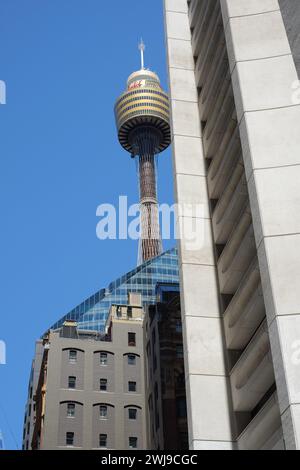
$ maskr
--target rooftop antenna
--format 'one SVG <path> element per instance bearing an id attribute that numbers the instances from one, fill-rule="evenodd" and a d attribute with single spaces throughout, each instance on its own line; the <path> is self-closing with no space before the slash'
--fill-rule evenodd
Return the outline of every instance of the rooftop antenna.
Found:
<path id="1" fill-rule="evenodd" d="M 145 45 L 142 38 L 141 39 L 141 40 L 138 47 L 139 47 L 139 49 L 141 53 L 141 69 L 144 69 L 144 57 Z"/>

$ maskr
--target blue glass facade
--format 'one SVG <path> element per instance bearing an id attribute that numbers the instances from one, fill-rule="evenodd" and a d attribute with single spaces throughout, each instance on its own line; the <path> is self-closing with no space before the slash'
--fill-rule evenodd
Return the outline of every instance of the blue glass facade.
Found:
<path id="1" fill-rule="evenodd" d="M 84 329 L 100 331 L 104 331 L 105 322 L 112 304 L 126 305 L 128 300 L 127 296 L 128 292 L 141 292 L 143 304 L 148 304 L 155 303 L 156 299 L 156 286 L 158 282 L 179 283 L 178 262 L 177 247 L 165 252 L 159 256 L 145 262 L 126 274 L 114 281 L 110 283 L 106 289 L 101 289 L 92 296 L 87 299 L 63 317 L 50 328 L 55 329 L 61 327 L 65 320 L 73 320 L 77 321 L 79 329 Z"/>

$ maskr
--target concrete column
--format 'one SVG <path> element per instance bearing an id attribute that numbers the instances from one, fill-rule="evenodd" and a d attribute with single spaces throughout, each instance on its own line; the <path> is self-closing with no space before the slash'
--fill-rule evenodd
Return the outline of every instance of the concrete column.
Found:
<path id="1" fill-rule="evenodd" d="M 200 213 L 190 213 L 187 207 L 181 207 L 177 214 L 177 221 L 182 235 L 183 228 L 193 223 L 201 237 L 201 243 L 191 249 L 192 244 L 179 241 L 179 259 L 181 282 L 181 303 L 183 326 L 189 434 L 190 449 L 232 449 L 231 401 L 225 359 L 224 338 L 220 313 L 215 259 L 211 228 L 211 217 L 207 189 L 206 172 L 202 146 L 201 129 L 199 120 L 197 88 L 195 83 L 194 66 L 191 44 L 191 35 L 188 17 L 188 6 L 186 0 L 165 0 L 166 47 L 167 46 L 173 134 L 173 162 L 176 202 L 180 204 L 200 205 Z"/>
<path id="2" fill-rule="evenodd" d="M 300 106 L 295 99 L 294 85 L 298 77 L 279 6 L 278 0 L 221 0 L 223 18 L 229 55 L 234 93 L 238 116 L 252 215 L 266 310 L 285 444 L 287 449 L 300 448 L 300 183 Z"/>

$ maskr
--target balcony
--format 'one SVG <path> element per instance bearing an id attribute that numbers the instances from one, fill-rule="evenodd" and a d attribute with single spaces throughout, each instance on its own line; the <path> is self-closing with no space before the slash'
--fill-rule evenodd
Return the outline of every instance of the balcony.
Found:
<path id="1" fill-rule="evenodd" d="M 207 174 L 209 197 L 212 199 L 218 199 L 223 194 L 227 180 L 233 172 L 235 167 L 241 159 L 241 150 L 239 136 L 239 132 L 234 113 L 228 123 L 227 129 L 223 136 L 222 142 L 215 155 L 209 168 L 208 175 Z"/>
<path id="2" fill-rule="evenodd" d="M 252 411 L 259 402 L 271 387 L 275 380 L 269 340 L 267 323 L 266 319 L 259 328 L 254 336 L 233 368 L 230 374 L 232 395 L 234 411 L 239 412 Z"/>
<path id="3" fill-rule="evenodd" d="M 251 214 L 249 206 L 246 206 L 245 210 L 242 213 L 240 219 L 233 229 L 230 237 L 218 261 L 217 267 L 219 277 L 220 289 L 222 294 L 234 294 L 236 291 L 244 274 L 255 256 L 256 250 Z"/>
<path id="4" fill-rule="evenodd" d="M 212 60 L 216 51 L 218 44 L 223 36 L 223 28 L 222 17 L 219 5 L 218 5 L 216 1 L 215 7 L 213 11 L 207 28 L 202 36 L 201 43 L 201 48 L 198 53 L 196 62 L 195 67 L 195 71 L 196 81 L 200 80 L 201 83 L 205 83 L 207 76 L 207 71 L 210 66 Z M 198 49 L 196 45 L 197 51 Z"/>
<path id="5" fill-rule="evenodd" d="M 236 112 L 233 97 L 233 92 L 230 79 L 230 76 L 226 76 L 225 80 L 217 97 L 213 105 L 214 109 L 213 113 L 210 115 L 203 133 L 203 141 L 204 153 L 208 158 L 212 158 L 217 153 L 221 141 L 228 127 L 229 121 L 233 119 Z"/>
<path id="6" fill-rule="evenodd" d="M 205 2 L 204 0 L 193 0 L 190 2 L 188 14 L 189 15 L 190 27 L 194 29 L 195 26 L 199 21 Z"/>
<path id="7" fill-rule="evenodd" d="M 201 49 L 201 45 L 205 34 L 208 28 L 213 10 L 215 5 L 215 1 L 209 0 L 203 1 L 203 5 L 199 13 L 198 20 L 195 25 L 192 37 L 192 45 L 193 55 L 197 57 Z"/>
<path id="8" fill-rule="evenodd" d="M 244 165 L 240 159 L 234 170 L 230 176 L 228 181 L 225 186 L 225 189 L 219 200 L 212 217 L 213 227 L 214 231 L 215 243 L 220 244 L 225 244 L 227 241 L 240 213 L 248 198 L 248 194 L 247 185 L 244 172 Z"/>
<path id="9" fill-rule="evenodd" d="M 259 412 L 252 420 L 241 434 L 237 441 L 239 450 L 255 450 L 283 448 L 281 422 L 277 394 L 274 393 Z"/>
<path id="10" fill-rule="evenodd" d="M 265 309 L 260 278 L 260 274 L 257 259 L 255 258 L 242 279 L 237 291 L 231 301 L 224 313 L 224 325 L 227 348 L 231 350 L 243 350 L 246 346 L 265 316 Z"/>

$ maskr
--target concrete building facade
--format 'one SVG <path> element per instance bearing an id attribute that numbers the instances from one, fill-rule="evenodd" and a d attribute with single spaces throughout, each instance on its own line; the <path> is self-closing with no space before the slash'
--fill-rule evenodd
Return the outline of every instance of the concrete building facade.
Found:
<path id="1" fill-rule="evenodd" d="M 39 370 L 39 379 L 32 399 L 35 404 L 34 422 L 31 441 L 25 448 L 46 450 L 61 449 L 144 449 L 147 445 L 145 403 L 145 379 L 143 345 L 143 330 L 144 318 L 140 295 L 131 295 L 130 305 L 112 305 L 107 323 L 106 336 L 94 331 L 78 330 L 75 321 L 66 321 L 62 328 L 50 331 L 43 339 L 43 354 Z"/>
<path id="2" fill-rule="evenodd" d="M 173 137 L 173 158 L 176 202 L 180 204 L 200 204 L 203 212 L 197 217 L 204 234 L 201 246 L 190 251 L 184 239 L 179 241 L 179 257 L 190 449 L 300 449 L 300 281 L 300 150 L 299 35 L 300 7 L 298 1 L 258 0 L 165 0 L 164 5 Z M 182 209 L 176 216 L 180 228 L 191 216 Z"/>

